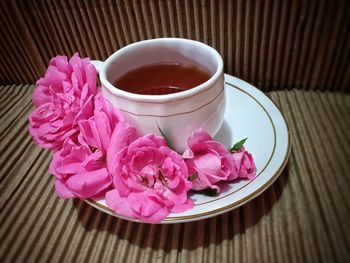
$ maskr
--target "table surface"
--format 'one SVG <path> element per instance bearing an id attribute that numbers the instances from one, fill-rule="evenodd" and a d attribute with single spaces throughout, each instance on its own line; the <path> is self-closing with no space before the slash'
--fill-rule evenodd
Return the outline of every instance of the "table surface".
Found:
<path id="1" fill-rule="evenodd" d="M 261 195 L 238 209 L 213 218 L 195 222 L 170 225 L 154 225 L 134 223 L 107 215 L 78 200 L 62 200 L 56 197 L 53 182 L 53 177 L 47 172 L 51 156 L 49 150 L 43 150 L 36 146 L 29 135 L 27 117 L 32 110 L 31 97 L 34 85 L 0 86 L 0 138 L 1 146 L 0 169 L 0 262 L 94 262 L 98 261 L 137 262 L 323 262 L 345 262 L 350 260 L 350 193 L 349 189 L 350 183 L 349 169 L 350 165 L 350 96 L 346 94 L 295 90 L 271 92 L 267 94 L 280 108 L 289 124 L 293 144 L 290 158 L 287 166 L 275 183 Z"/>

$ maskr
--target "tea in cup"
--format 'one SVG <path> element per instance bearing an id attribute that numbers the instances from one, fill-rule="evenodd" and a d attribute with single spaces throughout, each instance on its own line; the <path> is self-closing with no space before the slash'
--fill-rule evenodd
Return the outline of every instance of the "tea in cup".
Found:
<path id="1" fill-rule="evenodd" d="M 127 121 L 139 131 L 140 135 L 152 133 L 160 135 L 159 127 L 169 138 L 177 151 L 181 154 L 186 148 L 187 138 L 197 129 L 202 128 L 213 136 L 217 133 L 223 121 L 225 110 L 225 97 L 223 67 L 222 58 L 216 50 L 201 42 L 186 39 L 174 38 L 161 38 L 137 42 L 120 49 L 113 54 L 104 62 L 92 61 L 99 71 L 102 93 L 112 105 L 119 108 Z"/>

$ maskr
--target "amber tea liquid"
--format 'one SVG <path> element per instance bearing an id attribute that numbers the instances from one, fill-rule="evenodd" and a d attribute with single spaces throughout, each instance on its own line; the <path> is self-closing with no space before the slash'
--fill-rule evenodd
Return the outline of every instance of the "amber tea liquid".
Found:
<path id="1" fill-rule="evenodd" d="M 129 71 L 117 78 L 113 84 L 116 87 L 122 90 L 137 94 L 156 95 L 161 95 L 174 93 L 184 91 L 195 87 L 209 80 L 211 76 L 208 71 L 203 68 L 196 65 L 177 63 L 161 63 L 157 64 L 152 64 L 139 67 Z"/>

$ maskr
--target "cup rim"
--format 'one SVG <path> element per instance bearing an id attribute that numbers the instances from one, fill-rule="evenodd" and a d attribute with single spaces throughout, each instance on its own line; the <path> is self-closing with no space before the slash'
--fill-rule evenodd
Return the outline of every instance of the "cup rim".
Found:
<path id="1" fill-rule="evenodd" d="M 120 49 L 115 52 L 105 60 L 100 71 L 100 77 L 101 83 L 111 94 L 131 100 L 135 101 L 156 102 L 166 102 L 176 100 L 181 100 L 195 95 L 209 88 L 215 84 L 221 76 L 223 72 L 223 61 L 221 56 L 218 51 L 206 44 L 195 40 L 186 39 L 182 38 L 154 38 L 156 39 L 151 39 L 135 42 L 124 47 Z M 191 89 L 175 93 L 170 94 L 158 95 L 154 95 L 138 94 L 122 90 L 116 87 L 107 79 L 106 72 L 108 67 L 117 57 L 126 52 L 131 48 L 141 45 L 145 43 L 160 42 L 170 42 L 168 41 L 179 42 L 185 42 L 197 45 L 202 47 L 208 50 L 216 59 L 218 65 L 215 72 L 210 79 L 203 83 Z"/>

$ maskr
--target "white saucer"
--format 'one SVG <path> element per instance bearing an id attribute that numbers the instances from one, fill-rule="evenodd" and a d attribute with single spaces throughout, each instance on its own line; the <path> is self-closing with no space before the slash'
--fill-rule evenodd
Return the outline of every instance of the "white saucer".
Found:
<path id="1" fill-rule="evenodd" d="M 238 182 L 233 182 L 227 185 L 227 189 L 215 197 L 206 196 L 202 194 L 193 194 L 191 197 L 195 204 L 194 208 L 183 213 L 171 214 L 160 224 L 188 222 L 212 217 L 226 212 L 239 207 L 260 194 L 270 186 L 277 178 L 282 171 L 287 162 L 289 156 L 291 145 L 288 128 L 283 116 L 275 104 L 262 92 L 253 86 L 233 76 L 225 75 L 227 103 L 224 123 L 216 137 L 220 141 L 229 147 L 232 143 L 244 138 L 248 137 L 244 147 L 253 155 L 257 169 L 257 178 L 252 181 L 242 180 Z M 117 214 L 110 210 L 106 205 L 105 200 L 90 200 L 84 200 L 92 206 L 104 212 L 114 216 L 137 222 L 141 222 L 138 220 L 124 217 Z"/>

